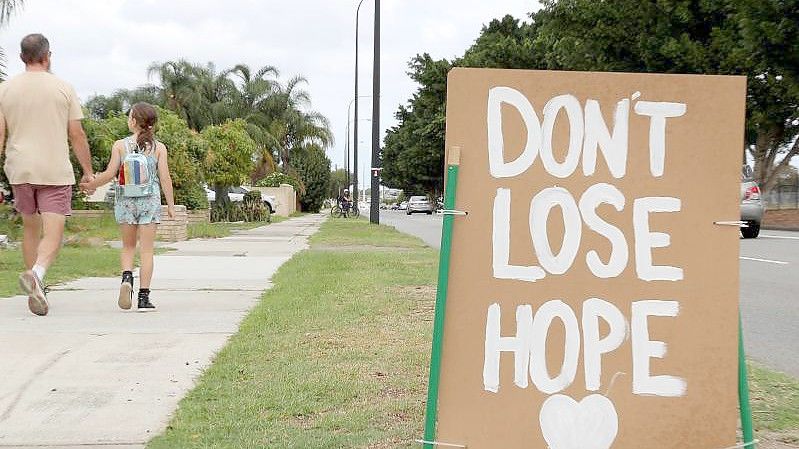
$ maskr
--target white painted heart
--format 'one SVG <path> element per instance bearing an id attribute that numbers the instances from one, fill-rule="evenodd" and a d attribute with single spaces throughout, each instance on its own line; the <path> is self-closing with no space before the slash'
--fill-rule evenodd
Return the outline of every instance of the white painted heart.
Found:
<path id="1" fill-rule="evenodd" d="M 590 395 L 578 402 L 568 396 L 558 394 L 550 397 L 543 403 L 539 417 L 542 434 L 550 449 L 609 449 L 617 436 L 618 428 L 618 415 L 612 402 L 604 396 L 597 394 Z"/>

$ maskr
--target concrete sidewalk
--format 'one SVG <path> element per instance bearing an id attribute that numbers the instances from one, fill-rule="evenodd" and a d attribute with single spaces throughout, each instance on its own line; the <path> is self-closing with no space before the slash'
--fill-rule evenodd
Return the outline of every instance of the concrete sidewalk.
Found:
<path id="1" fill-rule="evenodd" d="M 27 310 L 27 297 L 0 300 L 0 447 L 37 448 L 143 448 L 147 441 L 163 431 L 178 402 L 238 328 L 240 321 L 257 302 L 276 270 L 296 253 L 307 247 L 308 237 L 317 231 L 326 216 L 310 215 L 240 233 L 227 238 L 212 240 L 196 240 L 169 245 L 177 250 L 156 258 L 152 299 L 159 309 L 155 313 L 141 313 L 120 310 L 117 305 L 118 278 L 91 278 L 78 280 L 55 288 L 49 295 L 50 313 L 45 317 L 34 316 Z"/>

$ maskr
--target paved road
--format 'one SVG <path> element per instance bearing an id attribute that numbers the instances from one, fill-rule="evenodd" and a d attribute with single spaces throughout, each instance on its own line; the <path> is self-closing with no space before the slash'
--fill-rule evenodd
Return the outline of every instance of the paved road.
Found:
<path id="1" fill-rule="evenodd" d="M 741 240 L 740 265 L 741 307 L 746 348 L 748 356 L 769 366 L 799 378 L 799 309 L 799 232 L 763 231 L 760 238 L 753 240 Z M 429 246 L 440 248 L 442 216 L 410 215 L 395 211 L 382 211 L 381 222 L 395 227 L 399 230 L 422 238 Z"/>
<path id="2" fill-rule="evenodd" d="M 744 325 L 744 334 L 747 350 L 752 358 L 799 378 L 799 304 L 799 232 L 762 231 L 761 236 L 755 240 L 741 240 L 741 308 Z"/>
<path id="3" fill-rule="evenodd" d="M 443 216 L 437 214 L 429 216 L 424 214 L 416 214 L 408 216 L 402 211 L 387 211 L 383 210 L 380 217 L 381 224 L 385 224 L 393 227 L 402 232 L 413 235 L 420 238 L 428 245 L 435 248 L 440 248 L 441 231 L 443 220 Z"/>

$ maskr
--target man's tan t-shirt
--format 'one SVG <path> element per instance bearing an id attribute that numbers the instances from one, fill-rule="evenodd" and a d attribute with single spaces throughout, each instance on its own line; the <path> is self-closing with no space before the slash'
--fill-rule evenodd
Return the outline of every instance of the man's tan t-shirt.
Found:
<path id="1" fill-rule="evenodd" d="M 7 136 L 5 170 L 10 184 L 73 185 L 75 181 L 74 172 L 69 158 L 68 127 L 69 120 L 83 120 L 83 114 L 76 94 L 72 86 L 47 72 L 25 72 L 9 80 L 0 84 L 0 112 L 5 120 Z"/>

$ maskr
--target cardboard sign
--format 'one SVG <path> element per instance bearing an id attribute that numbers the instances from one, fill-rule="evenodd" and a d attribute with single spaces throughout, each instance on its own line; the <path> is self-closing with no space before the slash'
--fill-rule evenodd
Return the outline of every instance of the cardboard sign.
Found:
<path id="1" fill-rule="evenodd" d="M 437 441 L 478 449 L 597 449 L 684 448 L 721 449 L 735 444 L 737 417 L 738 228 L 713 223 L 739 220 L 739 193 L 746 85 L 744 77 L 462 69 L 449 73 L 446 147 L 461 149 L 456 208 L 470 214 L 455 221 L 444 338 Z"/>

